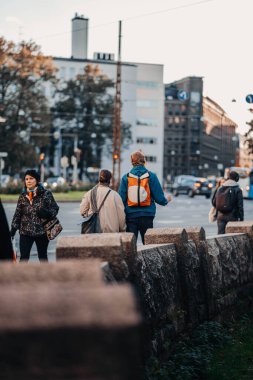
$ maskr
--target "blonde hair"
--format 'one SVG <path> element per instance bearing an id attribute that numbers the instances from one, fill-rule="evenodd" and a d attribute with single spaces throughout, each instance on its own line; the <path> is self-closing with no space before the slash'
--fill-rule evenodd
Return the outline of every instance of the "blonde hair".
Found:
<path id="1" fill-rule="evenodd" d="M 131 154 L 131 161 L 133 166 L 143 165 L 144 166 L 146 162 L 145 157 L 145 155 L 140 151 L 136 151 Z"/>

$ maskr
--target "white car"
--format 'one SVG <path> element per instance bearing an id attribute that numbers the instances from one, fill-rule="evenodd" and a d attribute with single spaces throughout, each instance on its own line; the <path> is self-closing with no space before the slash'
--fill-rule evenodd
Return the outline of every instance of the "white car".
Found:
<path id="1" fill-rule="evenodd" d="M 47 178 L 43 185 L 44 185 L 44 187 L 52 189 L 56 189 L 57 187 L 62 186 L 66 184 L 66 180 L 62 177 L 58 176 L 53 176 L 55 177 L 51 177 Z"/>

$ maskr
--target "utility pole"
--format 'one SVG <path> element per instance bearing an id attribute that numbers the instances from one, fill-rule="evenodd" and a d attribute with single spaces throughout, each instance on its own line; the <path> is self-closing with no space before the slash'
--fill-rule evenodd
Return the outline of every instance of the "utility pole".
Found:
<path id="1" fill-rule="evenodd" d="M 121 31 L 121 21 L 119 21 L 118 47 L 117 75 L 116 80 L 116 93 L 114 103 L 114 113 L 113 136 L 113 166 L 112 185 L 115 190 L 119 186 L 121 173 L 120 172 L 121 150 L 121 36 L 122 38 Z"/>

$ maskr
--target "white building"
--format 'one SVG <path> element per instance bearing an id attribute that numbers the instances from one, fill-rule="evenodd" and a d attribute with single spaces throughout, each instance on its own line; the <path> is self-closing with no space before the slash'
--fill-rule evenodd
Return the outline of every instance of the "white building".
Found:
<path id="1" fill-rule="evenodd" d="M 121 92 L 122 108 L 121 115 L 122 121 L 131 125 L 132 138 L 133 143 L 122 151 L 121 173 L 123 174 L 129 171 L 131 167 L 130 162 L 130 153 L 140 148 L 146 156 L 147 160 L 147 168 L 156 173 L 160 181 L 162 181 L 163 166 L 164 102 L 163 77 L 163 65 L 153 64 L 122 62 L 121 81 Z M 72 54 L 71 58 L 64 58 L 54 57 L 54 63 L 59 70 L 58 75 L 63 81 L 75 78 L 76 74 L 83 73 L 84 67 L 88 64 L 98 65 L 102 73 L 106 75 L 116 83 L 116 71 L 117 63 L 114 59 L 114 54 L 95 53 L 94 59 L 87 59 L 88 35 L 88 19 L 76 14 L 72 21 Z M 112 158 L 104 156 L 102 166 L 110 170 L 112 169 Z"/>

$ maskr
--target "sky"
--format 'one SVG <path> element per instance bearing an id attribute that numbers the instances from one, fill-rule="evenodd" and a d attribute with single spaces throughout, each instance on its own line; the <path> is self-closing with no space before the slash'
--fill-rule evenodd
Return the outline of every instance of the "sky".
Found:
<path id="1" fill-rule="evenodd" d="M 169 83 L 187 76 L 202 76 L 204 81 L 204 95 L 209 96 L 223 107 L 226 112 L 238 125 L 238 132 L 245 133 L 248 129 L 246 122 L 251 120 L 250 106 L 244 98 L 249 94 L 253 94 L 253 77 L 252 30 L 253 0 L 67 0 L 0 0 L 0 35 L 15 42 L 32 39 L 40 46 L 43 53 L 47 55 L 70 57 L 71 53 L 71 20 L 76 12 L 89 18 L 88 58 L 93 58 L 93 52 L 115 53 L 117 58 L 118 42 L 118 21 L 122 19 L 122 60 L 130 62 L 159 63 L 164 65 L 164 83 Z"/>

